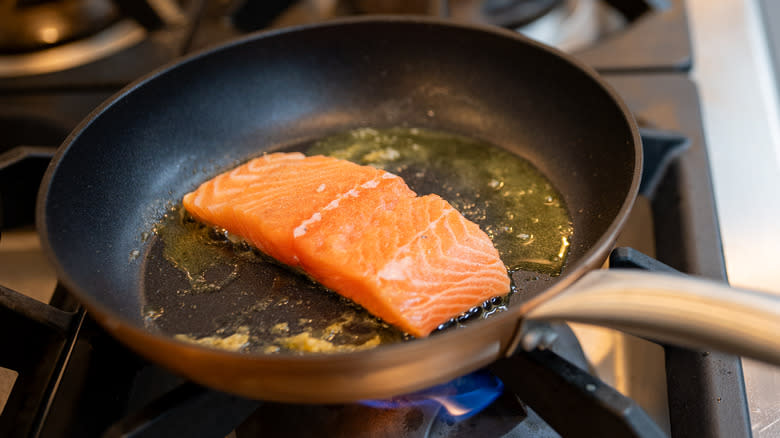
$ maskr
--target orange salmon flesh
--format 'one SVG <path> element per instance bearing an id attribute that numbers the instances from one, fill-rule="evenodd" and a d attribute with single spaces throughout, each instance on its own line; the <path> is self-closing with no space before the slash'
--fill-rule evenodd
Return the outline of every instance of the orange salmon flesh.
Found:
<path id="1" fill-rule="evenodd" d="M 206 182 L 183 198 L 183 207 L 196 219 L 207 224 L 220 227 L 244 239 L 278 261 L 305 272 L 319 283 L 359 304 L 372 314 L 416 337 L 425 337 L 441 324 L 490 298 L 507 294 L 510 286 L 507 271 L 489 237 L 474 223 L 465 218 L 447 202 L 436 195 L 417 196 L 400 177 L 379 169 L 324 156 L 306 156 L 300 153 L 272 153 L 252 160 Z"/>

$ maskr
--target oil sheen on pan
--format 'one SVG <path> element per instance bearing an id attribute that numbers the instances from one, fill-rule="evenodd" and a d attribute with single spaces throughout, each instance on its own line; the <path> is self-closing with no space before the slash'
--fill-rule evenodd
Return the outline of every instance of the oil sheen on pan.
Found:
<path id="1" fill-rule="evenodd" d="M 408 340 L 410 336 L 374 317 L 359 306 L 276 262 L 225 232 L 197 223 L 179 206 L 175 206 L 155 227 L 144 265 L 145 320 L 149 328 L 175 336 L 179 339 L 219 348 L 269 353 L 278 352 L 338 352 L 372 348 L 378 345 Z M 509 272 L 520 270 L 553 277 L 561 272 L 573 231 L 568 213 L 561 197 L 544 176 L 525 160 L 504 150 L 480 141 L 446 133 L 404 128 L 381 130 L 362 128 L 294 148 L 309 155 L 322 154 L 384 169 L 400 176 L 419 195 L 434 193 L 445 199 L 469 220 L 478 224 L 492 240 Z M 509 297 L 498 297 L 441 325 L 441 329 L 466 325 L 473 319 L 484 318 L 504 310 Z"/>

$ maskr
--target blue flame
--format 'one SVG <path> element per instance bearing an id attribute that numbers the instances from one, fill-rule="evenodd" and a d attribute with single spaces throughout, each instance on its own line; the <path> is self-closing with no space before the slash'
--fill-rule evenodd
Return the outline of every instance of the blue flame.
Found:
<path id="1" fill-rule="evenodd" d="M 438 385 L 421 391 L 384 400 L 365 400 L 360 402 L 369 406 L 386 409 L 413 406 L 438 405 L 444 408 L 440 414 L 445 416 L 455 421 L 465 420 L 486 408 L 501 395 L 504 385 L 500 380 L 487 371 L 477 371 L 444 384 Z"/>

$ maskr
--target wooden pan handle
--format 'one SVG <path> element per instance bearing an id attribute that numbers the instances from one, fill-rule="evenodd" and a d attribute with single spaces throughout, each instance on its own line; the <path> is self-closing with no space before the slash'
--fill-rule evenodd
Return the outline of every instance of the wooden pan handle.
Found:
<path id="1" fill-rule="evenodd" d="M 725 284 L 681 275 L 663 274 L 627 269 L 595 270 L 587 274 L 562 294 L 542 303 L 528 312 L 525 318 L 540 320 L 559 320 L 586 323 L 612 328 L 666 343 L 700 349 L 712 349 L 753 358 L 780 366 L 780 295 L 770 293 L 732 288 Z"/>

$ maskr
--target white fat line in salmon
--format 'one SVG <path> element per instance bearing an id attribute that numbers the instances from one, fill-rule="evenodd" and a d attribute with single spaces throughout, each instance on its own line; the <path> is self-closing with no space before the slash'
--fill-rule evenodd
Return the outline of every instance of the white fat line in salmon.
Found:
<path id="1" fill-rule="evenodd" d="M 324 207 L 323 207 L 321 211 L 329 211 L 338 208 L 341 200 L 347 197 L 358 197 L 362 193 L 363 189 L 367 190 L 374 189 L 380 185 L 380 181 L 374 178 L 359 185 L 356 185 L 349 190 L 336 196 L 337 197 Z M 303 220 L 301 224 L 294 229 L 293 236 L 297 238 L 305 235 L 307 230 L 306 227 L 311 224 L 321 220 L 322 216 L 321 212 L 315 212 L 312 216 L 307 219 Z M 388 179 L 398 177 L 387 172 L 383 172 L 381 178 L 384 179 Z M 317 189 L 318 193 L 325 190 L 325 184 L 321 184 Z M 386 175 L 391 175 L 391 177 L 387 177 Z"/>

